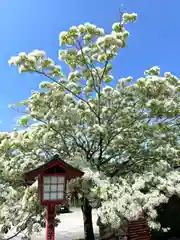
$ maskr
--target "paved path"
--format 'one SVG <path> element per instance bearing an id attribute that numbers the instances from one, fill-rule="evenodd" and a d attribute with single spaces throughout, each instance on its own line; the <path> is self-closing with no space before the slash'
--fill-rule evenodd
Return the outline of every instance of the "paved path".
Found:
<path id="1" fill-rule="evenodd" d="M 57 228 L 56 229 L 56 240 L 68 240 L 83 239 L 84 235 L 83 228 L 83 221 L 81 209 L 75 208 L 70 210 L 72 210 L 72 213 L 62 214 L 60 216 L 61 222 Z M 93 210 L 93 215 L 92 213 L 94 229 L 95 234 L 98 234 L 98 228 L 96 224 L 97 218 L 96 210 Z M 33 235 L 31 239 L 34 240 L 45 240 L 45 230 L 43 230 L 41 236 L 37 236 Z M 14 240 L 19 240 L 21 239 L 20 236 L 18 237 L 12 239 Z"/>

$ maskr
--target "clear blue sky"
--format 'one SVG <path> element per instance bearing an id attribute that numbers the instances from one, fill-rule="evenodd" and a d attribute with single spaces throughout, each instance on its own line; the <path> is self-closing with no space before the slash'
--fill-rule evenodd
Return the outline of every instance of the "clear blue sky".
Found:
<path id="1" fill-rule="evenodd" d="M 11 55 L 15 55 L 22 51 L 28 52 L 34 49 L 41 49 L 46 51 L 49 56 L 56 60 L 58 55 L 58 38 L 60 32 L 68 29 L 71 25 L 75 25 L 86 22 L 90 22 L 102 27 L 107 31 L 111 29 L 112 23 L 119 20 L 119 8 L 122 3 L 128 12 L 137 12 L 138 16 L 137 23 L 129 25 L 130 37 L 127 49 L 121 51 L 114 67 L 114 76 L 117 78 L 128 76 L 140 77 L 147 68 L 157 65 L 161 67 L 162 71 L 170 71 L 179 76 L 180 76 L 180 65 L 179 61 L 180 53 L 180 20 L 179 16 L 180 8 L 180 0 L 174 0 L 170 1 L 162 0 L 80 0 L 68 0 L 64 1 L 60 0 L 0 0 L 0 63 L 1 77 L 0 112 L 0 131 L 9 131 L 14 127 L 17 117 L 17 113 L 7 107 L 9 103 L 15 103 L 29 97 L 32 90 L 36 90 L 41 79 L 32 75 L 19 75 L 16 68 L 9 67 L 7 63 Z"/>

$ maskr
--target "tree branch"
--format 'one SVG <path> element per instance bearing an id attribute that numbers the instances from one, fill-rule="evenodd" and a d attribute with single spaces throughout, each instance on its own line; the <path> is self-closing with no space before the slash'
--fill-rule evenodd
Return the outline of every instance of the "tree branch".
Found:
<path id="1" fill-rule="evenodd" d="M 7 238 L 1 238 L 0 240 L 10 240 L 14 238 L 24 231 L 27 227 L 27 221 L 29 221 L 29 219 L 33 216 L 29 216 L 26 220 L 26 222 L 25 226 L 16 233 L 13 235 Z"/>
<path id="2" fill-rule="evenodd" d="M 27 228 L 25 226 L 25 228 L 20 230 L 15 234 L 10 237 L 6 238 L 1 238 L 0 240 L 10 240 L 16 237 L 17 236 Z"/>
<path id="3" fill-rule="evenodd" d="M 96 113 L 92 108 L 89 102 L 87 101 L 83 98 L 76 94 L 68 88 L 58 81 L 44 72 L 36 70 L 35 71 L 35 72 L 45 76 L 46 77 L 52 81 L 56 83 L 62 87 L 67 91 L 77 98 L 78 99 L 82 101 L 87 104 L 92 112 L 96 115 Z"/>

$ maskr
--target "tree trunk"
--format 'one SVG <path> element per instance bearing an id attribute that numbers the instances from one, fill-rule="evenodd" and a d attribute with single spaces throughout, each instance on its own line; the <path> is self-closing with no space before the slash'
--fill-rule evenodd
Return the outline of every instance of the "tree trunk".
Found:
<path id="1" fill-rule="evenodd" d="M 83 197 L 81 203 L 81 209 L 83 213 L 84 227 L 84 236 L 85 234 L 84 239 L 87 240 L 95 240 L 93 228 L 92 213 L 92 208 L 87 198 Z"/>

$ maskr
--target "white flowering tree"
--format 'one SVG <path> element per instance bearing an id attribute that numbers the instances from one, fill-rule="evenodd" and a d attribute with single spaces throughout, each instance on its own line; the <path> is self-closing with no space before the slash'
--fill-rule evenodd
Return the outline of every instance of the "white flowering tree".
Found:
<path id="1" fill-rule="evenodd" d="M 18 104 L 10 106 L 25 114 L 19 121 L 20 129 L 10 133 L 1 133 L 0 156 L 0 170 L 2 178 L 2 188 L 12 188 L 11 194 L 7 192 L 6 197 L 1 202 L 2 215 L 1 222 L 6 230 L 17 224 L 17 215 L 10 212 L 18 213 L 18 227 L 31 229 L 37 229 L 42 220 L 43 210 L 38 204 L 36 186 L 28 187 L 23 185 L 23 173 L 45 162 L 52 154 L 57 153 L 66 161 L 82 169 L 89 168 L 98 174 L 102 172 L 108 177 L 114 178 L 120 174 L 126 179 L 129 173 L 133 174 L 142 173 L 162 160 L 167 162 L 171 169 L 179 160 L 179 146 L 178 142 L 179 130 L 179 117 L 180 105 L 179 94 L 180 88 L 179 79 L 170 73 L 166 73 L 160 77 L 160 69 L 155 67 L 146 71 L 144 76 L 134 81 L 131 77 L 123 78 L 118 81 L 112 77 L 112 62 L 120 49 L 125 47 L 129 34 L 124 27 L 126 23 L 136 21 L 136 14 L 124 13 L 120 23 L 113 24 L 113 31 L 107 35 L 104 30 L 91 24 L 86 24 L 71 28 L 66 32 L 60 33 L 60 44 L 62 48 L 59 53 L 59 59 L 69 66 L 71 70 L 66 78 L 59 66 L 42 51 L 36 50 L 30 53 L 21 53 L 17 56 L 10 59 L 9 64 L 17 66 L 20 72 L 39 74 L 47 80 L 40 84 L 40 91 L 34 92 L 30 98 Z M 89 200 L 99 197 L 101 200 L 101 183 L 95 180 L 85 178 L 85 183 L 90 182 L 92 187 L 88 191 L 82 186 L 90 186 L 78 180 L 72 183 L 76 189 L 78 181 L 83 191 L 81 191 L 82 208 L 85 222 L 85 239 L 94 239 L 91 214 L 92 207 Z M 102 206 L 102 220 L 106 213 L 103 206 L 108 208 L 109 198 Z M 114 204 L 115 195 L 109 196 Z M 112 218 L 112 227 L 116 216 Z M 7 207 L 13 211 L 6 211 Z M 125 218 L 131 216 L 126 214 Z M 111 184 L 111 180 L 107 184 Z"/>
<path id="2" fill-rule="evenodd" d="M 101 197 L 102 201 L 102 205 L 99 209 L 99 213 L 101 220 L 104 224 L 111 224 L 112 228 L 124 231 L 124 235 L 126 233 L 128 222 L 132 220 L 137 220 L 141 217 L 146 217 L 148 221 L 150 229 L 160 229 L 165 232 L 170 229 L 162 228 L 159 222 L 157 222 L 157 218 L 158 214 L 157 210 L 160 205 L 168 202 L 171 197 L 175 195 L 180 198 L 180 176 L 179 171 L 172 169 L 170 165 L 165 161 L 162 160 L 156 164 L 150 169 L 142 174 L 137 174 L 137 173 L 130 175 L 126 178 L 117 178 L 112 182 L 103 186 L 99 196 Z"/>

